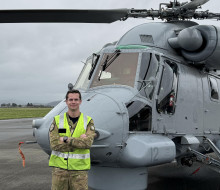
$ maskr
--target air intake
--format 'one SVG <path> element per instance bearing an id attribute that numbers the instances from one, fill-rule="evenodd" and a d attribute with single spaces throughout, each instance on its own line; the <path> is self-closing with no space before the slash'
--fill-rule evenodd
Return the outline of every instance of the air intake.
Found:
<path id="1" fill-rule="evenodd" d="M 154 44 L 154 43 L 152 35 L 140 35 L 141 42 L 146 43 L 150 43 Z"/>

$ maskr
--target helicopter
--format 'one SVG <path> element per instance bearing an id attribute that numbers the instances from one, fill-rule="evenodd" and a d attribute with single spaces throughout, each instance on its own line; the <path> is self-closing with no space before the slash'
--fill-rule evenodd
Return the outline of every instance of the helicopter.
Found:
<path id="1" fill-rule="evenodd" d="M 109 23 L 119 20 L 124 21 L 128 18 L 159 18 L 166 22 L 148 23 L 134 27 L 122 36 L 118 41 L 104 45 L 101 50 L 89 56 L 75 85 L 68 84 L 69 89 L 80 89 L 82 97 L 81 111 L 94 119 L 96 130 L 96 137 L 91 149 L 92 168 L 89 173 L 89 186 L 93 189 L 121 189 L 136 190 L 147 189 L 148 167 L 175 162 L 180 165 L 190 168 L 194 163 L 199 162 L 220 173 L 220 128 L 219 123 L 220 99 L 219 95 L 220 81 L 220 65 L 218 61 L 220 48 L 219 40 L 220 28 L 215 26 L 207 25 L 199 25 L 189 19 L 220 19 L 220 14 L 207 11 L 196 11 L 198 7 L 204 4 L 209 0 L 196 0 L 189 2 L 182 3 L 175 1 L 167 3 L 161 3 L 158 10 L 134 9 L 100 10 L 0 10 L 0 23 L 58 22 Z M 65 100 L 63 100 L 43 118 L 34 120 L 33 125 L 34 135 L 37 142 L 47 154 L 51 153 L 49 141 L 49 129 L 54 117 L 67 111 Z M 214 151 L 217 159 L 206 154 Z"/>

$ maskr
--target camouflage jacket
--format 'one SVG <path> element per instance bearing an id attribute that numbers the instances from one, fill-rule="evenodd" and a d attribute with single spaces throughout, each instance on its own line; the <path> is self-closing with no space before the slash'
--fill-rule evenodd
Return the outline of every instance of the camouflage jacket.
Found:
<path id="1" fill-rule="evenodd" d="M 62 142 L 58 139 L 60 138 L 58 131 L 58 128 L 54 120 L 50 128 L 50 145 L 52 150 L 62 152 L 73 152 L 75 148 L 82 149 L 89 149 L 91 146 L 93 142 L 95 135 L 95 131 L 94 124 L 93 120 L 90 120 L 89 124 L 87 125 L 86 136 L 88 137 L 82 138 L 78 137 L 80 138 L 69 137 L 67 143 Z M 74 131 L 77 124 L 77 121 L 74 125 L 73 123 L 70 119 L 68 114 L 67 112 L 67 117 L 68 123 L 70 127 L 71 134 L 73 134 Z"/>

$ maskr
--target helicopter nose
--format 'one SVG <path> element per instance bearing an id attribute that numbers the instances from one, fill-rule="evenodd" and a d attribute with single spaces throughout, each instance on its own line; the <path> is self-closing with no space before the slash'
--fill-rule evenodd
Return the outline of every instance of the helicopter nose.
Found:
<path id="1" fill-rule="evenodd" d="M 97 136 L 92 146 L 91 155 L 93 159 L 106 160 L 110 159 L 112 160 L 116 159 L 116 155 L 119 153 L 120 149 L 115 147 L 119 147 L 122 143 L 122 136 L 125 124 L 124 121 L 125 114 L 122 107 L 119 102 L 115 99 L 107 95 L 103 94 L 94 93 L 89 96 L 84 97 L 80 108 L 83 113 L 87 115 L 91 116 L 94 121 Z M 104 151 L 100 151 L 100 148 L 104 148 Z"/>
<path id="2" fill-rule="evenodd" d="M 82 105 L 81 103 L 80 110 L 85 114 L 91 116 L 94 121 L 95 127 L 98 132 L 99 132 L 97 140 L 100 140 L 109 136 L 111 131 L 115 131 L 114 130 L 116 127 L 117 131 L 121 131 L 123 128 L 123 121 L 122 117 L 125 113 L 123 112 L 119 102 L 118 102 L 113 98 L 104 94 L 92 94 L 92 95 L 88 97 L 85 100 L 83 97 Z"/>

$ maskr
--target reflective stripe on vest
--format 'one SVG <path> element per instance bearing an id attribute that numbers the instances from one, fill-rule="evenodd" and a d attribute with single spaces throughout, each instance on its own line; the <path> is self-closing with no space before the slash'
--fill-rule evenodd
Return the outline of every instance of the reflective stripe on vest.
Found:
<path id="1" fill-rule="evenodd" d="M 87 129 L 87 125 L 88 119 L 86 115 L 83 115 L 84 125 L 84 129 L 86 130 Z"/>
<path id="2" fill-rule="evenodd" d="M 52 151 L 52 153 L 50 153 L 59 157 L 61 157 L 67 159 L 67 158 L 70 159 L 86 159 L 90 158 L 90 154 L 89 153 L 87 154 L 67 154 L 60 152 L 56 151 Z"/>
<path id="3" fill-rule="evenodd" d="M 60 115 L 59 124 L 59 128 L 61 128 L 59 129 L 64 128 L 64 114 L 62 115 Z M 87 128 L 87 124 L 88 120 L 87 116 L 83 114 L 84 126 L 85 131 Z"/>
<path id="4" fill-rule="evenodd" d="M 63 114 L 61 115 L 60 116 L 59 123 L 59 127 L 60 129 L 64 128 L 64 114 Z"/>
<path id="5" fill-rule="evenodd" d="M 53 150 L 50 157 L 49 166 L 52 166 L 61 168 L 69 170 L 86 170 L 90 169 L 90 150 L 88 149 L 80 149 L 74 148 L 74 152 L 63 152 L 55 151 Z M 75 129 L 73 134 L 71 136 L 71 134 L 66 114 L 65 112 L 63 115 L 56 116 L 55 119 L 58 129 L 62 128 L 66 129 L 66 133 L 58 133 L 61 137 L 65 136 L 72 137 L 79 137 L 86 132 L 87 126 L 91 119 L 91 117 L 87 116 L 82 113 L 81 113 L 79 118 Z"/>

